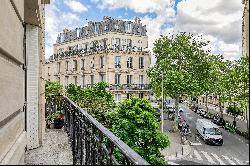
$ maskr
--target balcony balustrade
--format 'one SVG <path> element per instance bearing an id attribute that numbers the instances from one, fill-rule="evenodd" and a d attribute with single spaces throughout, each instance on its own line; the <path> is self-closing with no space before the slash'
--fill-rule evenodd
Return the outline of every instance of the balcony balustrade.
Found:
<path id="1" fill-rule="evenodd" d="M 121 164 L 130 165 L 130 164 L 137 165 L 149 165 L 146 161 L 126 144 L 117 137 L 100 123 L 90 115 L 84 110 L 78 106 L 66 96 L 49 96 L 46 100 L 46 117 L 57 111 L 60 111 L 64 113 L 65 117 L 64 116 L 65 121 L 64 128 L 68 135 L 72 151 L 73 159 L 73 164 L 96 165 L 117 165 Z M 121 155 L 118 162 L 114 155 L 118 150 Z"/>
<path id="2" fill-rule="evenodd" d="M 146 91 L 151 90 L 151 85 L 149 84 L 112 84 L 109 86 L 109 90 L 113 91 L 116 90 L 148 90 Z M 90 87 L 94 85 L 92 84 L 87 84 L 81 87 L 85 88 Z"/>

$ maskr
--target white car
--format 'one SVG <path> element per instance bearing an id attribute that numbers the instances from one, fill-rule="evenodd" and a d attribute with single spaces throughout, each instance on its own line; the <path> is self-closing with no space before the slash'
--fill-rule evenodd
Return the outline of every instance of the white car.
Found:
<path id="1" fill-rule="evenodd" d="M 197 119 L 196 125 L 196 129 L 199 135 L 201 135 L 201 136 L 205 142 L 205 143 L 209 144 L 222 145 L 223 143 L 223 139 L 221 131 L 220 131 L 218 126 L 213 123 L 209 120 L 205 119 Z"/>

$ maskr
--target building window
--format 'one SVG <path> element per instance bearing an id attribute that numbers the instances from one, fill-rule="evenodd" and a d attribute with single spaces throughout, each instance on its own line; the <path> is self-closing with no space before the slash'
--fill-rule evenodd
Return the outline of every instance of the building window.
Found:
<path id="1" fill-rule="evenodd" d="M 133 68 L 132 63 L 133 58 L 131 57 L 129 57 L 127 61 L 127 68 Z"/>
<path id="2" fill-rule="evenodd" d="M 115 94 L 115 101 L 117 102 L 121 101 L 121 94 Z"/>
<path id="3" fill-rule="evenodd" d="M 127 75 L 127 84 L 132 84 L 132 75 Z"/>
<path id="4" fill-rule="evenodd" d="M 105 75 L 104 74 L 100 74 L 100 81 L 104 81 L 105 79 Z"/>
<path id="5" fill-rule="evenodd" d="M 67 72 L 69 69 L 69 61 L 66 61 L 65 67 Z"/>
<path id="6" fill-rule="evenodd" d="M 94 83 L 94 75 L 91 75 L 91 85 L 95 84 Z"/>
<path id="7" fill-rule="evenodd" d="M 77 85 L 77 76 L 74 76 L 74 84 Z"/>
<path id="8" fill-rule="evenodd" d="M 94 56 L 91 62 L 90 67 L 93 69 L 95 65 L 94 64 L 94 59 L 95 61 Z"/>
<path id="9" fill-rule="evenodd" d="M 121 56 L 116 56 L 115 59 L 115 68 L 121 68 Z"/>
<path id="10" fill-rule="evenodd" d="M 127 39 L 127 45 L 128 47 L 132 47 L 132 40 L 131 39 Z"/>
<path id="11" fill-rule="evenodd" d="M 57 80 L 60 85 L 60 77 L 58 77 Z"/>
<path id="12" fill-rule="evenodd" d="M 144 84 L 144 75 L 139 75 L 139 84 Z"/>
<path id="13" fill-rule="evenodd" d="M 143 93 L 139 93 L 139 98 L 143 98 L 144 96 L 144 94 Z"/>
<path id="14" fill-rule="evenodd" d="M 120 84 L 120 74 L 115 74 L 115 84 Z"/>
<path id="15" fill-rule="evenodd" d="M 126 23 L 125 26 L 125 31 L 129 33 L 131 33 L 132 29 L 131 23 Z"/>
<path id="16" fill-rule="evenodd" d="M 65 86 L 67 86 L 69 82 L 68 83 L 69 77 L 70 76 L 65 76 Z"/>
<path id="17" fill-rule="evenodd" d="M 83 75 L 82 78 L 82 87 L 86 86 L 85 85 L 85 75 Z"/>
<path id="18" fill-rule="evenodd" d="M 144 67 L 144 57 L 139 57 L 139 69 L 143 69 Z"/>
<path id="19" fill-rule="evenodd" d="M 50 67 L 48 67 L 48 76 L 50 76 Z"/>
<path id="20" fill-rule="evenodd" d="M 103 68 L 104 66 L 104 57 L 102 55 L 100 58 L 100 68 Z"/>
<path id="21" fill-rule="evenodd" d="M 81 70 L 85 70 L 85 59 L 81 59 Z"/>
<path id="22" fill-rule="evenodd" d="M 131 93 L 127 93 L 127 99 L 129 99 L 133 96 L 132 95 Z"/>
<path id="23" fill-rule="evenodd" d="M 95 24 L 95 28 L 94 31 L 96 35 L 99 31 L 99 24 Z"/>
<path id="24" fill-rule="evenodd" d="M 57 64 L 57 72 L 60 73 L 60 67 L 61 63 L 59 61 Z"/>
<path id="25" fill-rule="evenodd" d="M 73 66 L 73 71 L 77 71 L 77 60 L 73 60 L 74 68 Z"/>

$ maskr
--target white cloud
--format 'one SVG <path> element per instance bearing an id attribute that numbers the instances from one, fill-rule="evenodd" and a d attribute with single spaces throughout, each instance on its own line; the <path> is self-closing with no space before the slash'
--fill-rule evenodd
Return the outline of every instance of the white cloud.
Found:
<path id="1" fill-rule="evenodd" d="M 50 5 L 47 5 L 45 9 L 45 36 L 46 40 L 45 51 L 45 57 L 47 58 L 53 54 L 53 44 L 57 43 L 56 42 L 57 36 L 64 28 L 73 29 L 78 25 L 81 23 L 82 23 L 80 17 L 76 14 L 70 12 L 64 13 L 57 8 L 57 6 L 60 6 L 62 2 L 61 0 L 51 0 L 51 1 Z"/>
<path id="2" fill-rule="evenodd" d="M 64 2 L 69 8 L 75 12 L 79 12 L 79 13 L 88 11 L 88 9 L 85 5 L 78 1 L 72 0 L 65 0 Z"/>
<path id="3" fill-rule="evenodd" d="M 175 30 L 180 31 L 190 32 L 196 34 L 203 34 L 203 37 L 211 42 L 209 46 L 210 46 L 213 53 L 219 53 L 223 55 L 227 59 L 235 59 L 239 58 L 240 54 L 241 46 L 241 28 L 242 10 L 242 6 L 241 1 L 231 0 L 215 0 L 211 3 L 210 1 L 204 0 L 185 0 L 178 3 L 177 8 L 177 12 Z"/>

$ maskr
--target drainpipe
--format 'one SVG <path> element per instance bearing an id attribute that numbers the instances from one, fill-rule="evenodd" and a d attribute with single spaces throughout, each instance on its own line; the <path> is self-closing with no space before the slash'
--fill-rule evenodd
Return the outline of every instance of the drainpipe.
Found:
<path id="1" fill-rule="evenodd" d="M 23 52 L 24 60 L 23 69 L 25 73 L 24 86 L 24 100 L 25 98 L 24 105 L 24 109 L 23 109 L 25 113 L 25 131 L 27 131 L 27 63 L 26 48 L 26 23 L 23 23 L 24 30 L 23 41 Z"/>

